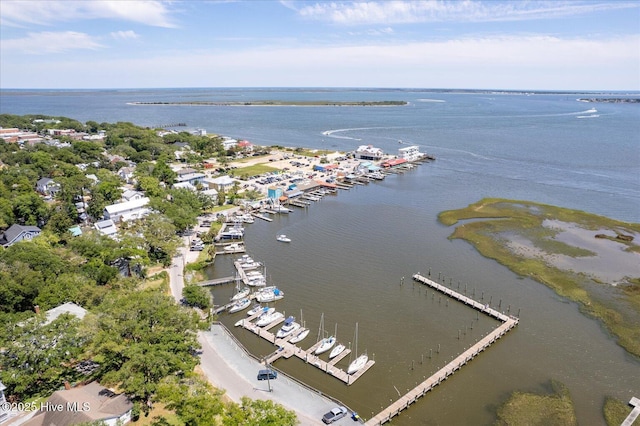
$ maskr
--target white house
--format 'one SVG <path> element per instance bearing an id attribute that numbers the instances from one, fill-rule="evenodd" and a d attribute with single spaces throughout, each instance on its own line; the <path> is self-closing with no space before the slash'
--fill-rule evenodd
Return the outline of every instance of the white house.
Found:
<path id="1" fill-rule="evenodd" d="M 117 171 L 117 175 L 127 183 L 134 183 L 135 180 L 134 175 L 135 171 L 135 167 L 122 167 Z"/>
<path id="2" fill-rule="evenodd" d="M 228 150 L 236 146 L 238 142 L 236 139 L 230 138 L 225 136 L 222 140 L 223 148 L 226 150 Z"/>
<path id="3" fill-rule="evenodd" d="M 225 191 L 233 187 L 233 186 L 236 181 L 237 180 L 230 177 L 225 175 L 226 176 L 222 176 L 212 179 L 206 179 L 205 183 L 209 184 L 209 188 L 215 189 L 219 192 L 221 189 Z"/>
<path id="4" fill-rule="evenodd" d="M 133 404 L 126 395 L 116 393 L 102 386 L 97 382 L 92 382 L 87 385 L 56 391 L 40 406 L 47 407 L 60 407 L 60 410 L 40 409 L 33 417 L 22 425 L 28 426 L 69 425 L 82 423 L 87 424 L 101 423 L 110 426 L 123 425 L 131 421 L 131 415 Z"/>
<path id="5" fill-rule="evenodd" d="M 82 320 L 88 311 L 76 304 L 72 302 L 68 302 L 63 304 L 49 310 L 45 312 L 46 316 L 46 320 L 43 325 L 49 324 L 63 314 L 70 314 Z"/>
<path id="6" fill-rule="evenodd" d="M 61 189 L 59 184 L 54 181 L 54 180 L 50 178 L 45 177 L 38 180 L 36 184 L 36 190 L 40 193 L 44 195 L 50 196 L 54 196 Z"/>
<path id="7" fill-rule="evenodd" d="M 355 153 L 355 157 L 359 159 L 375 161 L 381 160 L 384 154 L 382 149 L 373 147 L 372 145 L 362 145 L 357 148 Z"/>
<path id="8" fill-rule="evenodd" d="M 204 173 L 197 172 L 195 169 L 188 168 L 184 168 L 177 171 L 177 175 L 176 182 L 179 183 L 187 182 L 195 186 L 199 183 L 202 183 L 206 176 Z"/>
<path id="9" fill-rule="evenodd" d="M 111 219 L 114 223 L 123 222 L 144 217 L 151 212 L 150 208 L 146 207 L 150 201 L 148 197 L 144 197 L 142 198 L 120 203 L 109 205 L 105 207 L 103 214 L 104 219 Z"/>
<path id="10" fill-rule="evenodd" d="M 143 192 L 131 190 L 125 190 L 122 195 L 121 200 L 122 198 L 123 202 L 142 199 L 145 195 Z"/>
<path id="11" fill-rule="evenodd" d="M 110 237 L 115 239 L 117 235 L 117 229 L 112 219 L 106 219 L 108 220 L 99 221 L 94 224 L 95 229 L 103 235 Z"/>

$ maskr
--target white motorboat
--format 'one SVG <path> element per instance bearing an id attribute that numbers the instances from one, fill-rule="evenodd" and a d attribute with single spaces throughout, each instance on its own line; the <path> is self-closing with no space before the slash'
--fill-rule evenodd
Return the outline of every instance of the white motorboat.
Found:
<path id="1" fill-rule="evenodd" d="M 268 308 L 265 307 L 262 313 L 258 317 L 256 322 L 263 318 L 264 317 L 275 312 L 275 308 L 272 307 Z"/>
<path id="2" fill-rule="evenodd" d="M 276 334 L 276 338 L 283 338 L 288 336 L 295 331 L 300 328 L 300 324 L 296 322 L 294 316 L 289 316 L 285 321 L 281 328 L 280 328 Z"/>
<path id="3" fill-rule="evenodd" d="M 288 341 L 291 343 L 297 343 L 301 341 L 308 336 L 309 332 L 309 329 L 303 328 Z"/>
<path id="4" fill-rule="evenodd" d="M 353 374 L 360 370 L 367 364 L 368 360 L 368 356 L 366 352 L 358 356 L 349 365 L 347 371 L 348 374 Z M 356 323 L 355 333 L 355 337 L 354 339 L 355 343 L 354 347 L 356 356 L 358 351 L 357 347 L 358 343 L 358 323 Z"/>
<path id="5" fill-rule="evenodd" d="M 346 348 L 343 344 L 338 344 L 338 345 L 334 347 L 332 351 L 330 352 L 329 359 L 332 359 L 336 357 L 342 353 Z"/>
<path id="6" fill-rule="evenodd" d="M 230 307 L 229 305 L 228 311 L 229 313 L 233 313 L 238 312 L 245 309 L 250 306 L 251 302 L 249 298 L 244 298 L 236 301 Z"/>
<path id="7" fill-rule="evenodd" d="M 225 251 L 237 251 L 245 249 L 243 248 L 245 247 L 241 244 L 237 243 L 233 243 L 233 244 L 226 245 L 224 248 Z"/>
<path id="8" fill-rule="evenodd" d="M 266 278 L 263 276 L 255 276 L 253 277 L 248 277 L 247 285 L 251 286 L 252 287 L 262 287 L 266 286 Z"/>
<path id="9" fill-rule="evenodd" d="M 261 316 L 256 323 L 256 325 L 262 327 L 266 326 L 271 323 L 284 317 L 284 313 L 278 312 L 274 310 L 273 312 L 269 313 L 263 317 Z"/>
<path id="10" fill-rule="evenodd" d="M 276 287 L 272 286 L 270 287 L 266 287 L 262 289 L 256 293 L 256 300 L 260 303 L 266 303 L 271 302 L 282 299 L 284 297 L 284 293 Z"/>
<path id="11" fill-rule="evenodd" d="M 281 234 L 276 237 L 277 241 L 288 243 L 292 242 L 291 241 L 291 239 L 284 234 Z"/>

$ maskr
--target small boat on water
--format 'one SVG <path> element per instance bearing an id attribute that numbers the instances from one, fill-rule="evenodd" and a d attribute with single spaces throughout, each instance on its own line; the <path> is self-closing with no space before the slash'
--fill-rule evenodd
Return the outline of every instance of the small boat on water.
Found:
<path id="1" fill-rule="evenodd" d="M 238 286 L 236 289 L 236 293 L 232 296 L 231 301 L 236 301 L 245 298 L 249 295 L 250 291 L 250 287 L 245 287 L 241 290 Z"/>
<path id="2" fill-rule="evenodd" d="M 355 333 L 355 337 L 354 339 L 355 343 L 354 347 L 357 358 L 350 363 L 347 370 L 347 374 L 353 374 L 360 370 L 367 364 L 368 360 L 368 356 L 366 352 L 358 356 L 357 355 L 358 351 L 357 347 L 358 343 L 358 323 L 356 323 Z"/>
<path id="3" fill-rule="evenodd" d="M 225 251 L 231 251 L 229 252 L 244 250 L 244 246 L 241 244 L 237 243 L 233 243 L 233 244 L 226 245 L 224 248 Z"/>
<path id="4" fill-rule="evenodd" d="M 281 328 L 280 328 L 276 334 L 276 338 L 283 338 L 288 336 L 295 331 L 300 328 L 300 324 L 298 324 L 293 316 L 289 316 L 285 321 Z"/>
<path id="5" fill-rule="evenodd" d="M 284 234 L 281 234 L 276 237 L 277 241 L 288 243 L 291 242 L 291 239 Z"/>
<path id="6" fill-rule="evenodd" d="M 263 312 L 267 309 L 269 308 L 265 307 L 264 307 L 260 304 L 255 304 L 247 313 L 248 316 L 250 316 Z"/>
<path id="7" fill-rule="evenodd" d="M 336 357 L 342 353 L 346 348 L 343 344 L 337 344 L 332 350 L 329 355 L 329 359 L 332 359 Z M 334 335 L 333 337 L 337 340 L 337 323 L 335 327 Z"/>
<path id="8" fill-rule="evenodd" d="M 275 312 L 275 308 L 271 307 L 265 307 L 263 311 L 257 319 L 258 321 L 262 318 L 266 316 Z"/>
<path id="9" fill-rule="evenodd" d="M 231 305 L 229 306 L 228 311 L 229 313 L 233 313 L 238 312 L 247 308 L 250 306 L 251 302 L 249 298 L 245 298 L 236 301 Z"/>
<path id="10" fill-rule="evenodd" d="M 260 303 L 266 303 L 271 302 L 282 299 L 284 297 L 284 293 L 276 287 L 271 286 L 269 287 L 265 287 L 256 293 L 256 300 Z"/>
<path id="11" fill-rule="evenodd" d="M 284 313 L 278 312 L 274 310 L 273 312 L 269 313 L 263 317 L 261 316 L 256 323 L 256 325 L 262 327 L 266 326 L 271 323 L 284 317 Z"/>
<path id="12" fill-rule="evenodd" d="M 314 353 L 318 355 L 328 351 L 335 345 L 336 341 L 335 337 L 333 336 L 328 337 L 324 337 L 325 333 L 324 328 L 324 314 L 322 314 L 320 324 L 318 339 L 321 343 L 317 348 Z"/>
<path id="13" fill-rule="evenodd" d="M 309 332 L 309 329 L 303 328 L 294 335 L 289 341 L 291 343 L 297 343 L 301 341 L 308 336 Z"/>
<path id="14" fill-rule="evenodd" d="M 330 352 L 329 359 L 332 359 L 336 357 L 342 353 L 346 348 L 343 344 L 338 344 L 338 345 L 334 347 L 332 351 Z"/>

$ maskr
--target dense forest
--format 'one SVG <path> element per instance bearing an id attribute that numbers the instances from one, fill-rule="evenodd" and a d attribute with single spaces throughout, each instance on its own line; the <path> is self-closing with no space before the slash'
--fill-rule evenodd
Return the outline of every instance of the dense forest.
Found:
<path id="1" fill-rule="evenodd" d="M 66 383 L 87 383 L 94 380 L 125 392 L 133 400 L 136 414 L 144 416 L 159 402 L 172 412 L 172 423 L 160 417 L 154 423 L 195 425 L 224 424 L 296 424 L 295 414 L 270 402 L 244 400 L 239 404 L 222 402 L 222 392 L 213 388 L 193 370 L 199 362 L 197 332 L 209 326 L 193 309 L 177 304 L 169 294 L 165 274 L 160 274 L 162 284 L 150 286 L 147 272 L 151 266 L 168 266 L 181 243 L 179 234 L 197 223 L 197 216 L 214 206 L 212 200 L 198 192 L 171 188 L 177 175 L 168 165 L 175 160 L 174 152 L 186 144 L 191 148 L 186 163 L 196 168 L 204 158 L 219 157 L 221 164 L 230 152 L 224 150 L 219 137 L 197 136 L 184 132 L 159 136 L 157 130 L 138 127 L 130 123 L 83 123 L 64 117 L 4 115 L 0 116 L 0 127 L 42 133 L 49 129 L 70 129 L 92 135 L 102 131 L 106 137 L 99 140 L 80 140 L 66 136 L 56 136 L 58 144 L 39 143 L 22 145 L 0 139 L 0 232 L 15 224 L 37 226 L 43 230 L 38 237 L 0 249 L 0 381 L 6 386 L 5 395 L 12 402 L 45 398 Z M 104 206 L 120 201 L 124 182 L 116 173 L 120 168 L 135 165 L 135 189 L 149 197 L 152 214 L 122 226 L 116 239 L 104 236 L 92 229 L 92 223 L 101 219 Z M 42 312 L 72 301 L 89 312 L 82 320 L 65 313 L 49 324 Z M 46 197 L 36 191 L 36 182 L 44 177 L 54 179 L 60 188 L 53 197 Z M 79 217 L 77 202 L 86 203 L 86 216 Z M 82 226 L 82 235 L 74 236 L 69 230 L 75 226 Z"/>

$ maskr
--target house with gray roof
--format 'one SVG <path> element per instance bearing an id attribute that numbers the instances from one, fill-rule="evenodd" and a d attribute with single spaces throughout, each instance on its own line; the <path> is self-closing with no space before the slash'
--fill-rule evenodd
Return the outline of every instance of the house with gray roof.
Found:
<path id="1" fill-rule="evenodd" d="M 40 193 L 47 196 L 53 196 L 61 190 L 60 185 L 50 178 L 44 177 L 37 181 L 36 186 L 36 190 Z"/>
<path id="2" fill-rule="evenodd" d="M 100 422 L 108 426 L 123 425 L 131 421 L 131 415 L 133 404 L 125 394 L 117 394 L 95 381 L 83 386 L 56 391 L 44 402 L 40 404 L 40 409 L 33 417 L 22 425 L 27 426 L 46 426 L 50 425 L 61 426 L 89 423 L 93 424 Z M 61 410 L 46 409 L 53 406 Z"/>
<path id="3" fill-rule="evenodd" d="M 41 229 L 36 226 L 26 226 L 24 225 L 12 224 L 6 231 L 0 235 L 0 245 L 6 248 L 20 241 L 26 240 L 28 241 L 39 235 L 41 233 Z"/>

